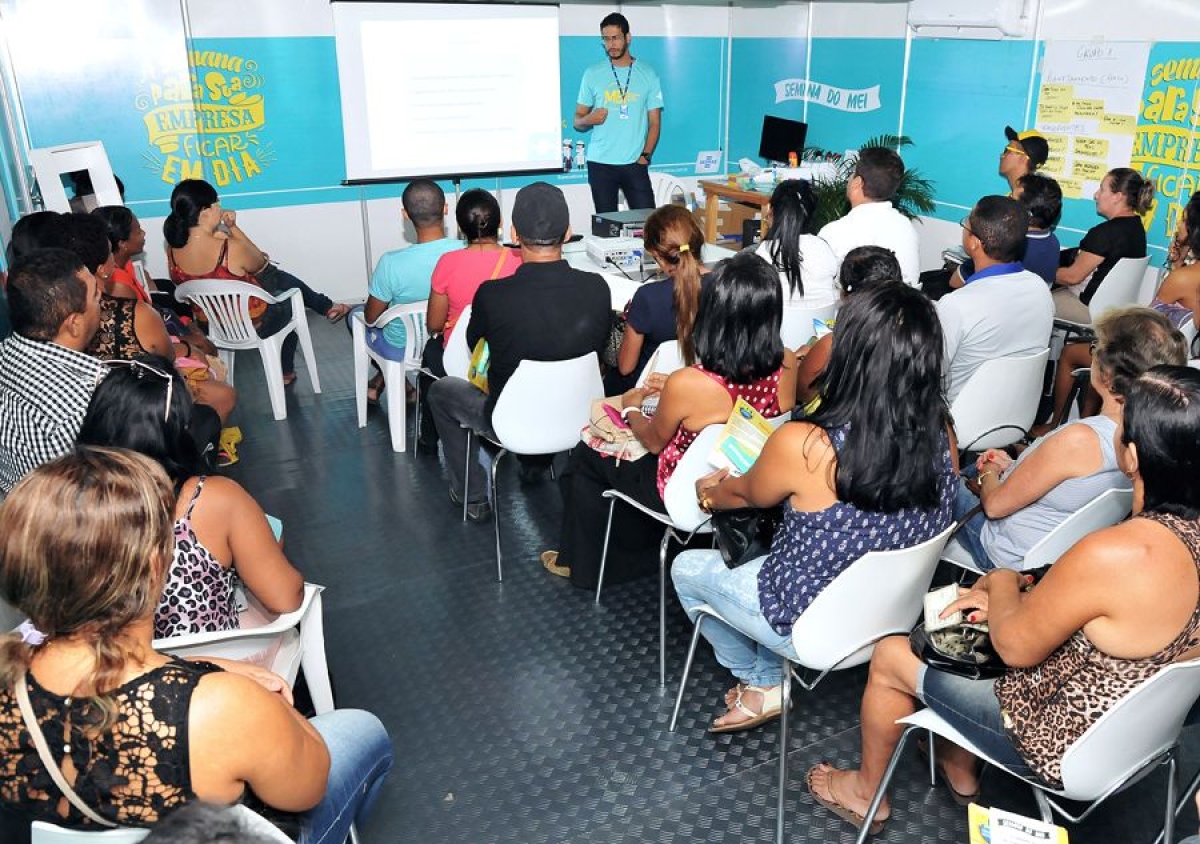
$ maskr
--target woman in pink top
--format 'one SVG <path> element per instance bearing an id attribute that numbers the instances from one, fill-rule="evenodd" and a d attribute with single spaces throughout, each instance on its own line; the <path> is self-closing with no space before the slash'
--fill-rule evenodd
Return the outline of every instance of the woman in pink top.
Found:
<path id="1" fill-rule="evenodd" d="M 439 376 L 445 375 L 441 360 L 441 354 L 462 312 L 472 301 L 476 291 L 484 282 L 512 275 L 522 262 L 519 253 L 500 244 L 501 212 L 498 202 L 491 193 L 477 188 L 466 191 L 457 204 L 455 214 L 460 232 L 467 242 L 466 248 L 447 253 L 439 259 L 431 278 L 431 291 L 427 312 L 427 324 L 431 339 L 440 339 L 438 343 L 430 342 L 425 351 L 423 363 Z"/>

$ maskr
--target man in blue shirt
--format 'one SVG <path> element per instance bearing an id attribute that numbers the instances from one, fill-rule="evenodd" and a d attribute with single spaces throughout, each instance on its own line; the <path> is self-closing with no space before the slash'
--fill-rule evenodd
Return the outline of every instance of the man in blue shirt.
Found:
<path id="1" fill-rule="evenodd" d="M 617 210 L 618 190 L 623 191 L 630 209 L 654 208 L 655 204 L 648 171 L 660 135 L 663 98 L 658 76 L 652 68 L 629 54 L 630 37 L 628 20 L 621 14 L 611 13 L 601 21 L 601 33 L 608 60 L 589 67 L 582 77 L 574 119 L 576 131 L 592 133 L 587 153 L 588 178 L 596 211 L 602 213 Z"/>

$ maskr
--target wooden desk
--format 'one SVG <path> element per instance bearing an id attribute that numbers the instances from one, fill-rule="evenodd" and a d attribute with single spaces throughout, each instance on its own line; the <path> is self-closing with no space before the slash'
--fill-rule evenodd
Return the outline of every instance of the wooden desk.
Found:
<path id="1" fill-rule="evenodd" d="M 718 235 L 719 199 L 753 206 L 761 210 L 769 203 L 771 193 L 732 186 L 726 181 L 702 181 L 697 184 L 705 191 L 705 243 L 716 243 Z M 759 232 L 765 236 L 767 226 L 764 213 Z"/>

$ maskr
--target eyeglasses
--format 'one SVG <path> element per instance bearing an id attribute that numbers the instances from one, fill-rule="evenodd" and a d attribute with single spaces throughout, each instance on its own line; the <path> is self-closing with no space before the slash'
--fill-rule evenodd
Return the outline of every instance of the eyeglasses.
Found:
<path id="1" fill-rule="evenodd" d="M 969 235 L 975 236 L 975 234 L 969 225 L 970 219 L 969 215 L 959 220 L 959 224 Z"/>
<path id="2" fill-rule="evenodd" d="M 174 380 L 172 375 L 156 367 L 138 360 L 105 360 L 101 363 L 110 368 L 130 367 L 140 380 L 146 372 L 166 381 L 167 386 L 163 420 L 168 422 L 170 413 L 173 394 L 173 388 Z M 101 379 L 98 373 L 96 380 L 97 385 Z"/>
<path id="3" fill-rule="evenodd" d="M 1017 154 L 1028 159 L 1028 153 L 1021 147 L 1014 143 L 1010 143 L 1005 148 L 1004 152 Z"/>

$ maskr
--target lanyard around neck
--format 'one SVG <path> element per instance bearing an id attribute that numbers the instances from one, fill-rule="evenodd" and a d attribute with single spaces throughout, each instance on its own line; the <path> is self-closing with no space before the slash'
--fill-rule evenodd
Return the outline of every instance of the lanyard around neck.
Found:
<path id="1" fill-rule="evenodd" d="M 610 59 L 610 69 L 614 78 L 620 98 L 621 104 L 626 104 L 626 97 L 630 86 L 633 67 L 637 59 L 631 59 L 631 63 L 629 67 L 624 87 L 622 88 L 619 78 L 614 66 Z"/>

